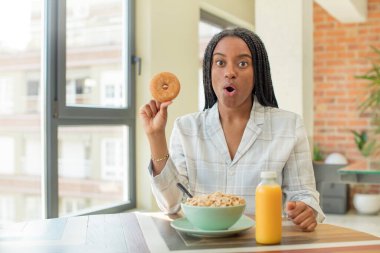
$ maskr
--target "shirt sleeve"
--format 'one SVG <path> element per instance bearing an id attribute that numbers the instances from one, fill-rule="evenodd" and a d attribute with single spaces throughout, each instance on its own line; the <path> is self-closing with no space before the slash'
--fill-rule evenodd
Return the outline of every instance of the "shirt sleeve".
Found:
<path id="1" fill-rule="evenodd" d="M 178 127 L 178 119 L 174 123 L 173 131 L 171 135 L 169 151 L 170 155 L 163 169 L 159 175 L 153 176 L 153 172 L 152 167 L 153 165 L 151 160 L 148 168 L 151 176 L 151 186 L 154 197 L 155 196 L 158 206 L 164 213 L 171 214 L 178 212 L 180 209 L 180 204 L 183 198 L 183 194 L 176 185 L 180 181 L 184 186 L 188 187 L 188 181 L 185 158 Z"/>
<path id="2" fill-rule="evenodd" d="M 307 135 L 305 129 L 302 119 L 297 114 L 295 133 L 295 146 L 285 166 L 283 173 L 283 191 L 286 198 L 286 202 L 291 201 L 301 201 L 313 208 L 315 213 L 317 214 L 317 221 L 322 223 L 325 218 L 325 216 L 319 204 L 319 194 L 316 189 L 314 173 Z"/>

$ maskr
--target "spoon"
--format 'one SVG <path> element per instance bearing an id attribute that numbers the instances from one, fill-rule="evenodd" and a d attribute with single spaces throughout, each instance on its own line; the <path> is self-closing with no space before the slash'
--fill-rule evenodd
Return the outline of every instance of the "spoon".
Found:
<path id="1" fill-rule="evenodd" d="M 177 183 L 177 187 L 185 194 L 188 196 L 188 197 L 193 198 L 192 194 L 180 183 Z"/>

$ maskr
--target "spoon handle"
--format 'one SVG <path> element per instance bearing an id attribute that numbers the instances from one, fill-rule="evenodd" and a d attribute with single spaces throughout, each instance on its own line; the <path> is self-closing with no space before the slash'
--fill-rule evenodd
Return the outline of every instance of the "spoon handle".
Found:
<path id="1" fill-rule="evenodd" d="M 184 193 L 188 196 L 188 197 L 193 198 L 192 194 L 180 183 L 177 183 L 177 187 Z"/>

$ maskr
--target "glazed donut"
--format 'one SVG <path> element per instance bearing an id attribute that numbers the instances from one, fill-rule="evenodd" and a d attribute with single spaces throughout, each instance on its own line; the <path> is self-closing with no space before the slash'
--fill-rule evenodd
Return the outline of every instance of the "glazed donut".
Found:
<path id="1" fill-rule="evenodd" d="M 169 72 L 161 72 L 157 74 L 151 79 L 150 86 L 150 91 L 154 99 L 160 102 L 164 102 L 173 100 L 178 94 L 180 90 L 180 83 L 177 77 L 173 74 Z"/>

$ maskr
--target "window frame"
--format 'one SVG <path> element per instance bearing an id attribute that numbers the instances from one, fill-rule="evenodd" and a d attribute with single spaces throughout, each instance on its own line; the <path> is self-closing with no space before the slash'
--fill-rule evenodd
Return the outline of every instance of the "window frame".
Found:
<path id="1" fill-rule="evenodd" d="M 126 108 L 107 108 L 84 106 L 66 106 L 66 0 L 55 1 L 51 0 L 43 0 L 43 32 L 41 84 L 42 106 L 42 135 L 44 170 L 42 174 L 42 192 L 43 214 L 44 218 L 54 218 L 59 216 L 58 171 L 58 127 L 68 125 L 82 126 L 101 125 L 121 125 L 128 126 L 128 141 L 125 156 L 129 158 L 129 172 L 126 176 L 129 196 L 127 201 L 110 205 L 105 208 L 99 208 L 87 209 L 74 215 L 120 212 L 136 207 L 135 134 L 136 111 L 135 104 L 135 82 L 133 54 L 134 50 L 134 0 L 124 0 L 124 29 L 125 38 L 123 48 L 123 72 L 126 77 L 125 81 L 127 98 Z"/>

